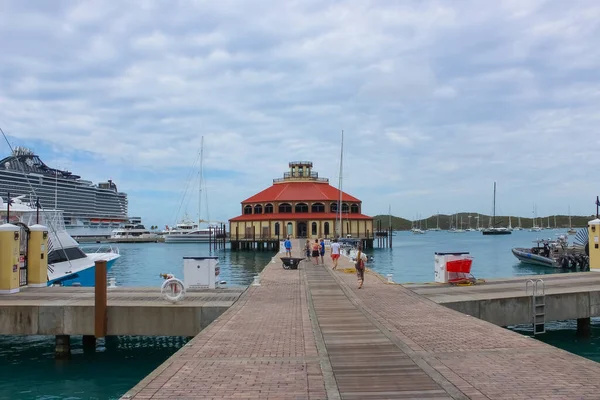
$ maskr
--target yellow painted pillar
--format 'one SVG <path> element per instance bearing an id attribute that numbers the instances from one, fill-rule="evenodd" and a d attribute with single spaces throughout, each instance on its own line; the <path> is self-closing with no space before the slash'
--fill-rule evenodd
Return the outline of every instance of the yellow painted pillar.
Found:
<path id="1" fill-rule="evenodd" d="M 48 252 L 48 228 L 44 226 L 35 224 L 29 227 L 30 233 L 29 238 L 27 260 L 27 276 L 28 286 L 33 287 L 43 287 L 47 286 L 48 278 L 47 274 L 48 258 L 47 260 Z"/>
<path id="2" fill-rule="evenodd" d="M 588 222 L 589 260 L 590 270 L 596 270 L 600 271 L 600 219 L 596 219 Z"/>
<path id="3" fill-rule="evenodd" d="M 4 224 L 0 226 L 0 294 L 19 293 L 19 264 L 20 228 L 12 224 Z"/>

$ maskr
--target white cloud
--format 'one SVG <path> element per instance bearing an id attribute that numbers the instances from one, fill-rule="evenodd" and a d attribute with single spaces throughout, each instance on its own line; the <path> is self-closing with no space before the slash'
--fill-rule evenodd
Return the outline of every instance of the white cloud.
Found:
<path id="1" fill-rule="evenodd" d="M 489 212 L 491 182 L 497 179 L 502 210 L 528 215 L 533 201 L 553 212 L 563 212 L 569 202 L 574 213 L 589 213 L 589 199 L 598 189 L 587 182 L 589 171 L 599 167 L 596 154 L 600 83 L 599 4 L 591 0 L 572 3 L 531 0 L 505 1 L 496 3 L 421 1 L 393 3 L 352 0 L 345 2 L 207 2 L 197 1 L 118 3 L 106 1 L 43 3 L 30 4 L 8 0 L 0 14 L 0 48 L 4 49 L 0 72 L 0 124 L 14 142 L 34 142 L 59 163 L 85 153 L 70 166 L 73 171 L 96 181 L 113 177 L 121 189 L 130 193 L 131 214 L 148 213 L 149 223 L 173 223 L 146 191 L 163 191 L 172 205 L 177 204 L 187 174 L 205 135 L 205 164 L 215 217 L 224 220 L 238 214 L 240 201 L 267 186 L 284 172 L 290 159 L 312 159 L 318 172 L 337 184 L 341 129 L 345 131 L 344 188 L 364 200 L 367 213 L 385 213 L 389 204 L 402 216 L 462 210 Z M 565 193 L 558 192 L 556 182 L 564 182 Z"/>

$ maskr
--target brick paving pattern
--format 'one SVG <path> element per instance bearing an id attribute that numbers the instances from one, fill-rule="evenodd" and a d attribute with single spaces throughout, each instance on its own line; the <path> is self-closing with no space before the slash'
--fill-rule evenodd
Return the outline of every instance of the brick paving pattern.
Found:
<path id="1" fill-rule="evenodd" d="M 438 372 L 471 399 L 600 399 L 600 364 L 559 349 L 536 340 L 446 308 L 426 299 L 399 285 L 390 285 L 374 273 L 367 273 L 364 288 L 357 290 L 355 275 L 336 272 L 335 276 L 340 283 L 344 284 L 359 306 L 406 345 L 405 350 L 415 359 L 421 359 Z M 346 268 L 351 263 L 345 261 Z"/>
<path id="2" fill-rule="evenodd" d="M 232 307 L 127 394 L 124 398 L 145 399 L 336 399 L 452 398 L 457 399 L 600 399 L 600 364 L 569 353 L 524 336 L 440 306 L 399 285 L 388 285 L 376 274 L 367 272 L 364 288 L 357 290 L 355 274 L 331 271 L 331 260 L 327 256 L 325 266 L 302 262 L 299 270 L 283 270 L 277 255 L 276 262 L 266 266 L 261 276 L 261 287 L 251 286 Z M 352 266 L 350 262 L 342 257 L 339 268 Z M 297 242 L 294 255 L 299 254 Z"/>

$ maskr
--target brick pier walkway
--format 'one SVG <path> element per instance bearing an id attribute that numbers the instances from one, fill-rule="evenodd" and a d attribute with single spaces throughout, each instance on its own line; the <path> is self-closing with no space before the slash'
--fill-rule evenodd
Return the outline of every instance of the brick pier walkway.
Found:
<path id="1" fill-rule="evenodd" d="M 123 397 L 138 399 L 480 399 L 600 399 L 600 364 L 593 362 L 526 337 L 440 306 L 398 285 L 387 285 L 375 274 L 367 273 L 365 286 L 357 291 L 355 275 L 330 270 L 331 260 L 326 256 L 326 267 L 303 261 L 299 270 L 284 270 L 279 260 L 266 266 L 259 287 L 250 287 L 231 308 Z M 351 266 L 343 258 L 339 268 Z"/>

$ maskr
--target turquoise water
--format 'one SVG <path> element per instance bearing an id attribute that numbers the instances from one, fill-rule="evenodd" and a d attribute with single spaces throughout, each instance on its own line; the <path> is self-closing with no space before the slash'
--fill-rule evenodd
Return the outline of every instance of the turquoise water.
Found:
<path id="1" fill-rule="evenodd" d="M 116 399 L 139 381 L 185 343 L 185 338 L 161 338 L 127 337 L 110 338 L 91 352 L 83 352 L 80 337 L 72 337 L 72 358 L 67 361 L 55 361 L 54 356 L 54 337 L 0 337 L 0 398 L 21 399 Z M 375 258 L 369 267 L 382 274 L 392 273 L 396 282 L 433 282 L 433 252 L 468 251 L 474 258 L 472 273 L 479 278 L 488 278 L 561 272 L 556 270 L 519 264 L 510 251 L 511 247 L 529 247 L 534 239 L 552 237 L 564 231 L 545 231 L 536 233 L 519 231 L 507 236 L 483 236 L 479 231 L 455 234 L 444 232 L 429 232 L 423 235 L 414 235 L 408 232 L 399 232 L 394 238 L 392 249 L 374 249 L 368 252 Z M 183 256 L 201 256 L 210 254 L 207 244 L 178 244 L 148 243 L 148 244 L 118 244 L 122 256 L 116 262 L 109 275 L 116 278 L 118 286 L 157 286 L 162 283 L 159 273 L 172 273 L 182 278 Z M 248 285 L 275 253 L 220 250 L 213 254 L 220 256 L 221 280 L 227 281 L 228 285 Z M 558 322 L 547 325 L 548 333 L 537 337 L 545 342 L 600 362 L 600 320 L 592 320 L 592 337 L 588 339 L 576 338 L 574 321 Z M 517 331 L 527 335 L 529 327 L 517 327 Z M 81 246 L 93 251 L 95 245 Z"/>

